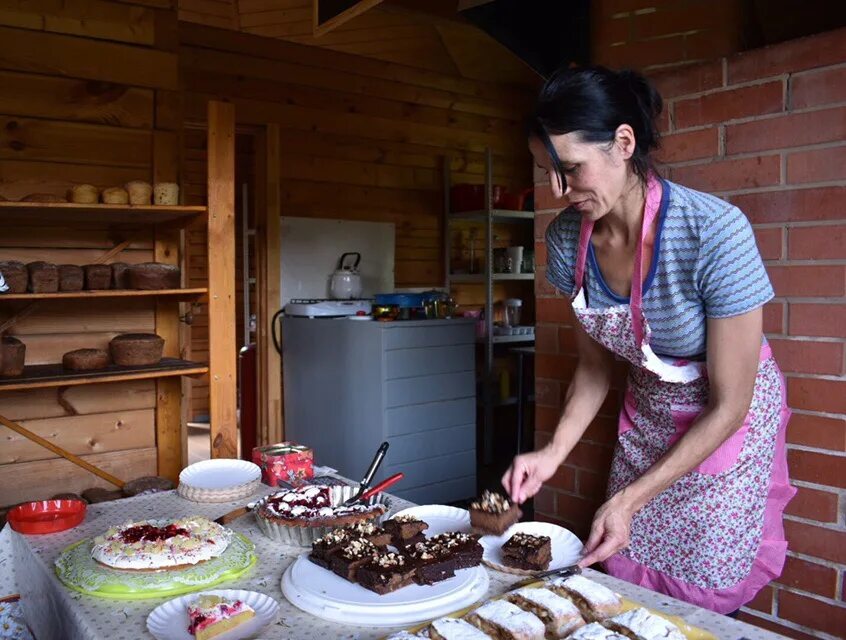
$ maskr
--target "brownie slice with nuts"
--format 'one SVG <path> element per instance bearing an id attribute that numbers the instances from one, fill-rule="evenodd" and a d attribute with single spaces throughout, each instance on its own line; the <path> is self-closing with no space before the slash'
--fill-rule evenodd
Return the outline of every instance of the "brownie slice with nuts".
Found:
<path id="1" fill-rule="evenodd" d="M 480 543 L 478 535 L 456 532 L 447 532 L 433 537 L 428 540 L 428 544 L 433 545 L 442 545 L 454 556 L 456 563 L 456 569 L 462 569 L 477 566 L 481 563 L 481 559 L 483 554 L 483 549 Z"/>
<path id="2" fill-rule="evenodd" d="M 430 585 L 453 577 L 458 566 L 457 560 L 453 552 L 444 545 L 425 541 L 417 544 L 407 552 L 408 561 L 415 569 L 414 582 L 421 585 Z"/>
<path id="3" fill-rule="evenodd" d="M 513 535 L 502 547 L 503 564 L 510 567 L 527 570 L 547 570 L 552 557 L 551 546 L 551 539 L 547 536 L 539 536 L 518 532 Z"/>
<path id="4" fill-rule="evenodd" d="M 470 504 L 470 516 L 472 529 L 488 534 L 501 535 L 513 524 L 518 521 L 522 514 L 518 506 L 512 502 L 506 497 L 494 492 L 485 491 L 480 499 Z"/>
<path id="5" fill-rule="evenodd" d="M 391 592 L 411 584 L 415 572 L 415 568 L 407 560 L 403 555 L 392 552 L 386 552 L 371 557 L 369 561 L 359 567 L 356 574 L 356 579 L 361 586 L 381 595 Z"/>
<path id="6" fill-rule="evenodd" d="M 383 527 L 391 536 L 392 542 L 395 547 L 400 548 L 404 546 L 410 546 L 425 538 L 423 531 L 427 530 L 429 525 L 425 522 L 411 515 L 400 515 L 383 522 Z"/>
<path id="7" fill-rule="evenodd" d="M 329 568 L 336 574 L 346 579 L 351 582 L 356 582 L 357 569 L 368 562 L 370 558 L 378 553 L 377 549 L 373 544 L 366 540 L 362 539 L 353 539 L 348 542 L 329 556 Z"/>

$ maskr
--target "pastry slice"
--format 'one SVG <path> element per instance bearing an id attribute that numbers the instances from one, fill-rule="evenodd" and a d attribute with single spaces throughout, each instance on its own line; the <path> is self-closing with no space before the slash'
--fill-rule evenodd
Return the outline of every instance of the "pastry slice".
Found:
<path id="1" fill-rule="evenodd" d="M 622 602 L 620 597 L 610 589 L 581 575 L 575 575 L 564 578 L 558 577 L 548 580 L 547 587 L 556 593 L 573 601 L 587 621 L 600 621 L 618 615 L 622 609 Z"/>
<path id="2" fill-rule="evenodd" d="M 485 491 L 480 499 L 470 504 L 469 512 L 470 512 L 471 525 L 475 530 L 486 534 L 501 535 L 513 524 L 518 521 L 522 514 L 518 506 L 501 494 Z"/>
<path id="3" fill-rule="evenodd" d="M 598 623 L 594 622 L 581 627 L 574 633 L 568 637 L 568 640 L 627 640 L 626 636 L 620 634 L 613 630 L 609 629 Z"/>
<path id="4" fill-rule="evenodd" d="M 524 610 L 537 616 L 546 626 L 546 640 L 555 640 L 563 638 L 585 624 L 584 620 L 575 604 L 570 600 L 562 597 L 545 588 L 522 588 L 506 595 L 506 599 Z"/>
<path id="5" fill-rule="evenodd" d="M 633 640 L 685 640 L 685 636 L 677 626 L 668 620 L 651 612 L 644 608 L 638 608 L 626 612 L 607 620 L 603 624 L 610 629 L 620 633 Z"/>
<path id="6" fill-rule="evenodd" d="M 428 637 L 432 640 L 490 640 L 490 636 L 468 622 L 462 619 L 454 618 L 441 618 L 432 622 L 428 628 Z"/>
<path id="7" fill-rule="evenodd" d="M 196 640 L 209 640 L 238 627 L 247 622 L 255 616 L 255 612 L 250 606 L 239 600 L 229 601 L 214 595 L 203 595 L 188 607 L 189 626 L 187 631 L 195 636 Z"/>
<path id="8" fill-rule="evenodd" d="M 539 536 L 518 532 L 502 545 L 503 564 L 509 567 L 525 570 L 544 571 L 548 569 L 552 556 L 550 536 Z"/>
<path id="9" fill-rule="evenodd" d="M 545 640 L 545 627 L 543 622 L 536 616 L 521 609 L 507 600 L 492 600 L 469 613 L 464 618 L 496 640 Z"/>

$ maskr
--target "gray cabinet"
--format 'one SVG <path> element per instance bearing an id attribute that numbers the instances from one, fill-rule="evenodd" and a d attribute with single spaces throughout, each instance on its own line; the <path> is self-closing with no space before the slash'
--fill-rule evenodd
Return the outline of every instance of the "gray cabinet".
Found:
<path id="1" fill-rule="evenodd" d="M 390 491 L 417 503 L 443 503 L 470 497 L 476 494 L 476 411 L 475 332 L 473 319 L 437 320 L 386 323 L 345 319 L 283 318 L 283 352 L 285 427 L 286 438 L 313 447 L 317 464 L 332 466 L 348 477 L 360 479 L 381 441 L 388 440 L 391 446 L 376 480 L 403 471 L 406 477 Z"/>

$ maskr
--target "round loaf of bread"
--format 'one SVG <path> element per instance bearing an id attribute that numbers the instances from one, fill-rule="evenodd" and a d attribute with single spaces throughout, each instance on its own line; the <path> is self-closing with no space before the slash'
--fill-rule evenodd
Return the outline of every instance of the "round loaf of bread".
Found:
<path id="1" fill-rule="evenodd" d="M 129 203 L 129 196 L 126 190 L 122 187 L 111 187 L 104 189 L 101 195 L 103 203 L 107 204 L 122 205 Z"/>
<path id="2" fill-rule="evenodd" d="M 129 264 L 122 262 L 116 262 L 111 264 L 112 278 L 112 289 L 122 290 L 129 288 L 128 279 L 128 272 Z"/>
<path id="3" fill-rule="evenodd" d="M 159 182 L 154 185 L 154 205 L 163 205 L 174 206 L 179 204 L 179 187 L 177 183 L 163 182 Z"/>
<path id="4" fill-rule="evenodd" d="M 8 289 L 5 293 L 22 293 L 26 292 L 28 284 L 28 272 L 25 263 L 13 260 L 8 261 L 0 261 L 0 274 L 3 278 Z"/>
<path id="5" fill-rule="evenodd" d="M 162 358 L 164 339 L 155 334 L 121 334 L 112 339 L 110 343 L 110 350 L 113 362 L 121 366 L 141 366 L 157 364 Z"/>
<path id="6" fill-rule="evenodd" d="M 46 203 L 66 203 L 67 199 L 63 197 L 48 193 L 33 193 L 23 197 L 20 201 L 23 202 Z"/>
<path id="7" fill-rule="evenodd" d="M 0 342 L 0 377 L 16 377 L 22 375 L 24 370 L 26 345 L 16 338 L 9 336 L 3 336 Z"/>
<path id="8" fill-rule="evenodd" d="M 70 191 L 70 198 L 71 202 L 79 204 L 97 204 L 99 200 L 99 191 L 96 186 L 88 184 L 74 185 Z"/>
<path id="9" fill-rule="evenodd" d="M 63 355 L 62 362 L 63 368 L 72 371 L 86 371 L 106 368 L 110 363 L 109 355 L 107 351 L 100 349 L 93 349 L 92 348 L 75 350 L 68 352 Z"/>
<path id="10" fill-rule="evenodd" d="M 106 290 L 111 287 L 112 275 L 111 266 L 106 264 L 92 264 L 83 266 L 85 274 L 85 288 L 88 290 Z"/>
<path id="11" fill-rule="evenodd" d="M 84 286 L 84 269 L 78 265 L 64 264 L 58 266 L 59 276 L 59 290 L 65 292 L 70 292 L 81 291 Z"/>
<path id="12" fill-rule="evenodd" d="M 54 264 L 41 261 L 36 261 L 27 264 L 29 291 L 33 293 L 54 293 L 58 291 L 59 280 L 58 267 Z"/>
<path id="13" fill-rule="evenodd" d="M 128 281 L 130 289 L 149 290 L 174 289 L 180 288 L 181 274 L 180 269 L 174 265 L 158 263 L 143 263 L 135 265 L 130 265 L 129 270 Z"/>
<path id="14" fill-rule="evenodd" d="M 152 200 L 152 187 L 149 183 L 142 181 L 131 181 L 125 185 L 129 199 L 129 204 L 134 205 L 150 205 Z"/>

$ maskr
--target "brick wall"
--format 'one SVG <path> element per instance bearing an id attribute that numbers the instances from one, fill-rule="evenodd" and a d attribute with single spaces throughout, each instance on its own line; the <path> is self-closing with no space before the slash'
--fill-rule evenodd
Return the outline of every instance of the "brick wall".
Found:
<path id="1" fill-rule="evenodd" d="M 787 509 L 785 524 L 790 551 L 783 575 L 756 598 L 741 615 L 744 620 L 795 638 L 842 638 L 846 626 L 846 381 L 844 355 L 846 348 L 846 30 L 838 30 L 698 65 L 680 68 L 653 77 L 666 102 L 662 159 L 664 176 L 689 187 L 717 194 L 740 207 L 752 222 L 777 297 L 765 307 L 764 328 L 787 379 L 789 404 L 794 410 L 788 433 L 790 470 L 798 493 Z M 575 363 L 570 304 L 545 283 L 544 229 L 559 210 L 546 183 L 536 182 L 537 338 L 537 394 L 536 445 L 544 445 L 555 426 L 562 398 Z M 542 518 L 559 521 L 583 535 L 603 495 L 615 434 L 620 382 L 572 455 L 535 499 Z"/>

